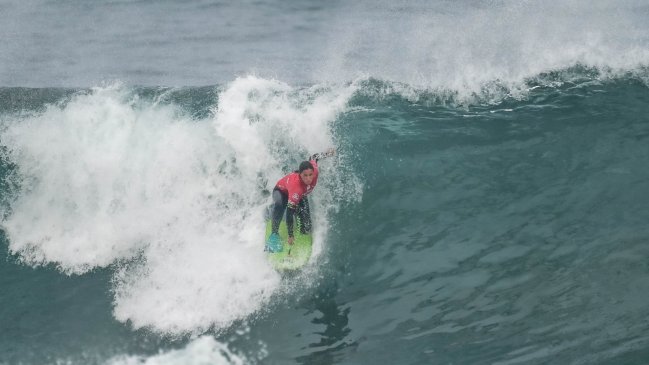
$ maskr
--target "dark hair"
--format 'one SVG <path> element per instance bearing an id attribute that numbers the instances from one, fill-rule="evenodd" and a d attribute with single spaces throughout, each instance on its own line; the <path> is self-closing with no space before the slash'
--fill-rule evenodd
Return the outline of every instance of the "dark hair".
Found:
<path id="1" fill-rule="evenodd" d="M 310 169 L 312 170 L 314 169 L 312 164 L 308 161 L 304 161 L 300 163 L 299 168 L 296 172 L 301 173 L 306 170 Z"/>

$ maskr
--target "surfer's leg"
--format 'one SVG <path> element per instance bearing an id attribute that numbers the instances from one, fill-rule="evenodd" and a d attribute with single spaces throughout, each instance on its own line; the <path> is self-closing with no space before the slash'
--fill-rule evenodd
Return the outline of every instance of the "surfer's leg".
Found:
<path id="1" fill-rule="evenodd" d="M 309 203 L 307 197 L 303 197 L 298 206 L 298 213 L 300 221 L 300 230 L 302 234 L 307 234 L 311 232 L 311 223 Z"/>
<path id="2" fill-rule="evenodd" d="M 278 233 L 279 227 L 287 205 L 288 201 L 288 195 L 284 194 L 279 190 L 275 189 L 272 194 L 273 201 L 272 218 L 272 233 Z"/>

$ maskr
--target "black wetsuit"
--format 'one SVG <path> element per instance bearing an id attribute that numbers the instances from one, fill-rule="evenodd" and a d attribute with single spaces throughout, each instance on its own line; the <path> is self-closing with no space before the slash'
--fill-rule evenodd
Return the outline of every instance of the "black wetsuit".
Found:
<path id="1" fill-rule="evenodd" d="M 297 215 L 299 219 L 299 228 L 301 233 L 304 234 L 310 233 L 311 229 L 311 221 L 309 204 L 308 199 L 306 196 L 301 199 L 296 209 L 286 209 L 288 204 L 288 195 L 277 188 L 274 188 L 272 196 L 273 200 L 272 219 L 272 232 L 277 234 L 282 217 L 286 210 L 286 219 L 287 229 L 289 237 L 293 236 L 294 215 Z"/>
<path id="2" fill-rule="evenodd" d="M 272 199 L 273 197 L 272 220 L 272 232 L 277 234 L 282 217 L 286 210 L 286 220 L 288 236 L 293 237 L 294 214 L 299 217 L 299 229 L 302 234 L 310 233 L 312 225 L 311 221 L 309 204 L 307 196 L 316 184 L 318 171 L 317 164 L 318 160 L 326 156 L 323 154 L 315 154 L 311 156 L 310 160 L 315 162 L 314 171 L 316 175 L 312 186 L 309 186 L 310 189 L 302 196 L 297 205 L 289 205 L 289 199 L 288 192 L 280 189 L 279 185 L 282 180 L 287 178 L 290 174 L 280 180 L 273 190 Z M 298 173 L 296 170 L 293 174 Z"/>

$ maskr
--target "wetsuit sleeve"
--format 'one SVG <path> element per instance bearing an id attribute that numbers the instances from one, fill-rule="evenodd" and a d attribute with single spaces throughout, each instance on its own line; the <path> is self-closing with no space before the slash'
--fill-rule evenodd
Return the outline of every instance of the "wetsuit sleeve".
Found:
<path id="1" fill-rule="evenodd" d="M 287 227 L 288 237 L 294 237 L 294 216 L 296 212 L 296 206 L 292 205 L 288 205 L 286 211 L 286 223 Z"/>

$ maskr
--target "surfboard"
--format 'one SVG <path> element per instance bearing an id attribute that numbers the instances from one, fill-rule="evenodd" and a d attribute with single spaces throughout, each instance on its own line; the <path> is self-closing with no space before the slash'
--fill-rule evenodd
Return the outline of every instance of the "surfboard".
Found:
<path id="1" fill-rule="evenodd" d="M 312 250 L 312 234 L 301 234 L 299 228 L 300 224 L 298 216 L 294 226 L 294 236 L 295 240 L 293 245 L 288 245 L 287 240 L 288 236 L 286 226 L 283 219 L 280 225 L 279 234 L 281 241 L 282 250 L 277 252 L 268 252 L 268 259 L 273 267 L 279 271 L 288 271 L 300 269 L 307 264 L 311 256 Z M 269 218 L 266 222 L 265 244 L 272 232 L 272 222 Z"/>

